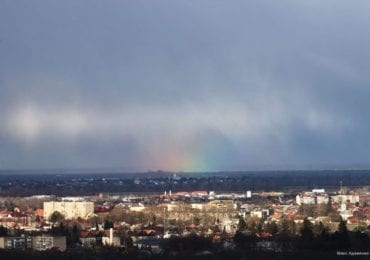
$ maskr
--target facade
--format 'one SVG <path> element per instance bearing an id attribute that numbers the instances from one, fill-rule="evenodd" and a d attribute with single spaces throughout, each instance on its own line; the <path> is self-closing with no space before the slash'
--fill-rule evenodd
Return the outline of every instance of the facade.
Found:
<path id="1" fill-rule="evenodd" d="M 32 239 L 31 237 L 27 237 L 21 236 L 23 237 L 0 237 L 0 248 L 5 249 L 18 249 L 16 250 L 28 249 L 32 248 Z"/>
<path id="2" fill-rule="evenodd" d="M 233 210 L 235 210 L 237 207 L 237 205 L 232 202 L 234 201 L 230 200 L 214 200 L 210 202 L 206 205 L 207 210 L 216 209 Z"/>
<path id="3" fill-rule="evenodd" d="M 250 212 L 250 215 L 251 217 L 264 218 L 268 217 L 270 214 L 270 210 L 268 209 L 255 209 Z"/>
<path id="4" fill-rule="evenodd" d="M 87 237 L 80 237 L 80 241 L 83 246 L 86 247 L 94 247 L 97 243 L 97 238 L 94 236 L 89 236 Z"/>
<path id="5" fill-rule="evenodd" d="M 298 194 L 296 197 L 296 202 L 298 205 L 307 204 L 312 204 L 310 205 L 319 204 L 328 204 L 330 199 L 329 195 L 326 193 L 321 191 L 324 191 L 324 189 L 315 189 L 311 192 L 303 192 L 302 194 Z"/>
<path id="6" fill-rule="evenodd" d="M 356 203 L 360 202 L 360 196 L 358 195 L 336 195 L 338 196 L 333 196 L 333 202 L 338 203 L 346 203 L 348 201 L 350 203 Z"/>
<path id="7" fill-rule="evenodd" d="M 80 240 L 81 244 L 85 247 L 93 247 L 97 245 L 101 245 L 102 243 L 102 234 L 97 230 L 92 231 L 82 230 L 80 233 Z"/>
<path id="8" fill-rule="evenodd" d="M 64 215 L 66 219 L 74 219 L 81 218 L 86 219 L 94 213 L 94 206 L 93 202 L 65 202 L 67 201 L 57 202 L 53 201 L 51 202 L 44 202 L 44 217 L 45 219 L 49 219 L 52 214 L 56 211 L 57 211 Z"/>
<path id="9" fill-rule="evenodd" d="M 192 209 L 203 210 L 203 208 L 204 208 L 206 204 L 202 203 L 192 203 L 191 206 Z"/>
<path id="10" fill-rule="evenodd" d="M 43 251 L 55 248 L 61 251 L 66 251 L 66 236 L 57 236 L 43 235 L 41 236 L 32 236 L 10 237 L 0 237 L 0 248 L 5 249 L 14 249 L 21 250 L 32 249 L 38 251 Z"/>
<path id="11" fill-rule="evenodd" d="M 330 199 L 329 196 L 325 195 L 319 195 L 321 196 L 317 196 L 316 199 L 316 204 L 328 204 Z"/>
<path id="12" fill-rule="evenodd" d="M 133 243 L 133 245 L 138 247 L 139 248 L 145 248 L 149 247 L 151 248 L 151 252 L 155 254 L 158 254 L 162 252 L 161 245 L 161 241 L 162 243 L 163 239 L 157 237 L 149 236 L 139 236 L 137 237 L 132 237 Z"/>
<path id="13" fill-rule="evenodd" d="M 66 237 L 64 236 L 55 236 L 44 235 L 40 236 L 36 236 L 32 238 L 32 248 L 37 251 L 42 251 L 49 250 L 53 248 L 55 248 L 59 250 L 60 251 L 65 251 L 66 249 Z"/>
<path id="14" fill-rule="evenodd" d="M 342 202 L 340 210 L 339 208 L 340 216 L 341 216 L 343 220 L 346 220 L 354 215 L 352 213 L 351 211 L 347 209 L 347 205 L 343 202 Z"/>

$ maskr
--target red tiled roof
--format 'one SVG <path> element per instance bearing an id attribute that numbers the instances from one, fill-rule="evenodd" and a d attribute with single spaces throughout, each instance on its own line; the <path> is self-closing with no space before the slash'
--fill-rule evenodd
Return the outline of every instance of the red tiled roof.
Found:
<path id="1" fill-rule="evenodd" d="M 106 213 L 110 211 L 110 209 L 105 207 L 95 207 L 94 210 L 95 213 Z"/>
<path id="2" fill-rule="evenodd" d="M 18 218 L 27 217 L 27 215 L 23 213 L 19 212 L 13 212 L 9 215 L 11 215 L 11 217 Z"/>
<path id="3" fill-rule="evenodd" d="M 42 209 L 37 209 L 36 211 L 36 215 L 40 217 L 43 217 L 44 215 L 44 210 Z"/>
<path id="4" fill-rule="evenodd" d="M 272 215 L 272 218 L 275 219 L 281 219 L 283 216 L 284 215 L 280 213 L 276 213 Z"/>
<path id="5" fill-rule="evenodd" d="M 272 234 L 266 231 L 263 231 L 258 234 L 256 235 L 259 237 L 264 238 L 268 238 L 272 237 Z"/>

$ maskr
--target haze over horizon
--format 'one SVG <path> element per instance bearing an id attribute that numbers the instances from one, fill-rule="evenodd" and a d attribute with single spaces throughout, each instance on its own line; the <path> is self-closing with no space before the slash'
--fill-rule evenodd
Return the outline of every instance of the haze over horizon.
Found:
<path id="1" fill-rule="evenodd" d="M 338 0 L 318 1 L 206 1 L 115 1 L 111 0 L 103 1 L 13 1 L 3 0 L 0 4 L 0 169 L 85 168 L 118 168 L 130 171 L 162 170 L 167 171 L 234 171 L 268 167 L 278 169 L 289 165 L 298 168 L 352 167 L 369 166 L 370 132 L 370 85 L 370 2 L 364 1 L 351 2 Z"/>

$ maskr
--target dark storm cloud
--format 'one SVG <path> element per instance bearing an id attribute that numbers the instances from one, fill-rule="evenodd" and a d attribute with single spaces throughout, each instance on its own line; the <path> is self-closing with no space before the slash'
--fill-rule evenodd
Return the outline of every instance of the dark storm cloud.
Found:
<path id="1" fill-rule="evenodd" d="M 332 165 L 368 164 L 369 144 L 367 136 L 370 124 L 368 116 L 370 91 L 370 37 L 368 33 L 370 4 L 365 1 L 352 2 L 344 1 L 227 1 L 1 1 L 0 9 L 0 168 L 82 167 L 124 167 L 131 170 L 161 169 L 186 170 L 186 165 L 177 161 L 193 161 L 216 157 L 207 164 L 209 170 L 244 169 L 266 165 L 274 166 L 294 165 L 298 167 Z"/>

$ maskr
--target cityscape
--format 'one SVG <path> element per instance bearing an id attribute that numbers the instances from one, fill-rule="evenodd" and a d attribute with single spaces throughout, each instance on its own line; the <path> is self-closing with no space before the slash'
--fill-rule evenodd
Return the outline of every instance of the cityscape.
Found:
<path id="1" fill-rule="evenodd" d="M 143 173 L 140 178 L 135 174 L 110 174 L 90 176 L 73 174 L 63 176 L 64 181 L 68 180 L 75 183 L 74 190 L 82 191 L 79 195 L 65 191 L 64 196 L 38 193 L 43 189 L 36 189 L 27 196 L 20 196 L 2 186 L 0 201 L 0 256 L 5 258 L 40 257 L 72 258 L 87 257 L 106 258 L 175 259 L 184 258 L 211 259 L 251 257 L 266 258 L 276 256 L 286 259 L 294 258 L 298 256 L 307 257 L 324 255 L 330 259 L 340 256 L 359 257 L 367 258 L 370 242 L 370 178 L 364 179 L 361 185 L 347 185 L 342 180 L 338 181 L 337 186 L 314 187 L 309 189 L 310 184 L 305 183 L 297 184 L 288 180 L 301 175 L 302 171 L 274 172 L 274 177 L 285 181 L 286 185 L 274 190 L 266 190 L 259 188 L 258 181 L 264 182 L 262 175 L 270 176 L 271 172 L 230 173 L 226 175 L 209 177 L 166 172 L 156 173 L 151 176 Z M 254 178 L 256 185 L 251 182 L 249 190 L 227 191 L 205 189 L 201 190 L 187 189 L 184 183 L 191 182 L 195 188 L 197 182 L 209 183 L 211 179 L 217 183 L 229 182 L 228 187 L 234 187 L 243 179 L 253 176 L 258 173 Z M 346 176 L 366 176 L 369 171 L 322 171 L 312 172 L 311 176 L 316 174 L 315 181 L 322 179 L 325 184 L 328 178 L 333 180 L 342 179 L 346 180 Z M 112 185 L 126 182 L 139 188 L 128 193 L 122 186 L 115 192 L 92 192 L 83 188 L 90 182 L 94 183 L 95 190 L 99 191 L 98 180 Z M 36 185 L 38 178 L 34 175 L 5 175 L 1 178 L 7 178 L 9 186 L 12 182 L 24 187 Z M 170 189 L 160 192 L 149 189 L 154 182 Z M 60 186 L 62 181 L 55 176 L 56 182 L 49 181 L 50 186 Z M 137 191 L 145 189 L 145 184 L 150 191 Z"/>
<path id="2" fill-rule="evenodd" d="M 319 0 L 246 0 L 0 0 L 0 260 L 119 260 L 293 260 L 370 259 L 370 1 Z"/>

